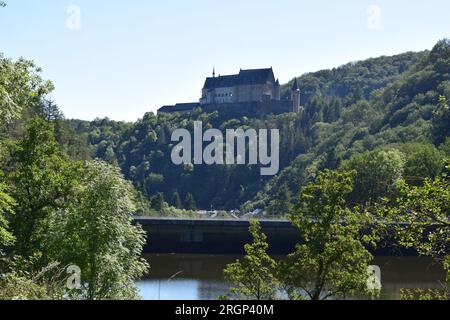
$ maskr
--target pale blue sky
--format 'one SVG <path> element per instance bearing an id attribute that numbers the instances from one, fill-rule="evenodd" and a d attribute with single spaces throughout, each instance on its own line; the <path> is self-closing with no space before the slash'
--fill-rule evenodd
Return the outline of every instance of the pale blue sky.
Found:
<path id="1" fill-rule="evenodd" d="M 9 57 L 16 58 L 22 56 L 33 60 L 44 69 L 44 76 L 54 82 L 56 89 L 53 96 L 68 118 L 90 119 L 107 116 L 117 120 L 135 120 L 148 111 L 154 111 L 163 104 L 197 101 L 206 76 L 211 75 L 213 64 L 219 74 L 237 73 L 240 68 L 273 67 L 282 84 L 303 73 L 341 65 L 347 62 L 377 56 L 429 49 L 440 39 L 450 36 L 450 0 L 413 1 L 409 0 L 327 0 L 302 1 L 298 0 L 159 0 L 129 0 L 125 1 L 103 0 L 8 0 L 8 7 L 0 9 L 0 51 Z M 70 30 L 67 26 L 67 7 L 77 5 L 81 10 L 81 30 Z M 381 8 L 380 25 L 374 24 L 367 10 L 372 4 Z"/>

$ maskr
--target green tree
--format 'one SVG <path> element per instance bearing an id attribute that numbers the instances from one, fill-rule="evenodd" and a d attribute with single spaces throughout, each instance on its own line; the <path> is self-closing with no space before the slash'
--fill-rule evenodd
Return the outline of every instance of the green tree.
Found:
<path id="1" fill-rule="evenodd" d="M 32 108 L 36 108 L 41 104 L 42 98 L 54 88 L 51 82 L 42 80 L 39 74 L 41 70 L 35 66 L 33 62 L 22 59 L 15 61 L 6 58 L 0 53 L 0 127 L 4 130 L 3 126 L 11 123 L 22 114 L 22 112 Z"/>
<path id="2" fill-rule="evenodd" d="M 450 184 L 448 178 L 444 175 L 433 180 L 429 179 L 425 180 L 423 186 L 410 186 L 403 181 L 399 182 L 400 195 L 393 206 L 389 206 L 384 209 L 384 216 L 393 223 L 402 223 L 407 225 L 407 227 L 399 226 L 397 235 L 400 243 L 404 247 L 417 249 L 421 254 L 436 257 L 438 257 L 443 254 L 448 254 L 447 250 L 450 246 Z"/>
<path id="3" fill-rule="evenodd" d="M 195 201 L 194 197 L 191 193 L 187 193 L 185 201 L 185 209 L 188 210 L 194 211 L 197 210 L 196 202 Z"/>
<path id="4" fill-rule="evenodd" d="M 179 209 L 183 209 L 183 205 L 179 194 L 178 191 L 176 191 L 173 193 L 172 200 L 172 204 L 175 208 Z"/>
<path id="5" fill-rule="evenodd" d="M 353 202 L 363 204 L 370 202 L 374 202 L 383 197 L 392 196 L 395 192 L 396 183 L 403 175 L 405 163 L 404 154 L 395 149 L 386 151 L 382 150 L 378 150 L 355 155 L 349 160 L 344 162 L 340 168 L 344 171 L 356 170 L 356 175 L 353 180 L 354 185 L 349 195 L 349 199 Z"/>
<path id="6" fill-rule="evenodd" d="M 268 207 L 268 211 L 273 215 L 288 215 L 291 211 L 293 206 L 292 205 L 292 193 L 289 188 L 287 184 L 283 184 L 279 190 L 278 191 L 275 197 L 270 203 Z"/>
<path id="7" fill-rule="evenodd" d="M 65 207 L 72 194 L 77 183 L 80 164 L 68 162 L 66 158 L 62 155 L 58 144 L 55 140 L 51 126 L 39 118 L 33 118 L 28 125 L 24 137 L 15 143 L 11 151 L 11 157 L 7 177 L 10 187 L 10 194 L 16 202 L 14 208 L 15 214 L 11 219 L 11 228 L 16 238 L 14 252 L 25 257 L 31 256 L 42 250 L 43 240 L 50 227 L 47 219 L 52 212 Z"/>
<path id="8" fill-rule="evenodd" d="M 394 203 L 389 205 L 385 205 L 378 208 L 378 212 L 380 216 L 379 220 L 383 219 L 389 228 L 394 228 L 396 237 L 399 243 L 402 247 L 416 249 L 419 254 L 432 257 L 441 263 L 446 272 L 446 280 L 447 284 L 445 296 L 450 298 L 450 290 L 448 286 L 450 282 L 450 256 L 448 250 L 450 246 L 450 182 L 447 172 L 442 175 L 434 179 L 426 179 L 422 186 L 411 186 L 403 181 L 399 182 L 400 195 Z M 422 290 L 410 291 L 405 290 L 404 293 L 405 297 L 431 297 L 431 291 L 426 292 Z M 435 297 L 442 296 L 442 292 L 434 292 Z"/>
<path id="9" fill-rule="evenodd" d="M 13 206 L 14 204 L 13 199 L 4 192 L 6 188 L 5 185 L 0 183 L 0 256 L 1 256 L 3 248 L 12 244 L 14 240 L 13 236 L 10 232 L 8 228 L 9 223 L 7 218 L 14 214 L 13 213 Z"/>
<path id="10" fill-rule="evenodd" d="M 36 264 L 40 264 L 39 257 L 24 258 L 17 256 L 6 259 L 6 266 L 0 275 L 0 300 L 60 300 L 65 299 L 65 286 L 67 278 L 66 271 L 59 263 L 55 262 L 50 264 L 43 268 L 36 267 Z"/>
<path id="11" fill-rule="evenodd" d="M 439 148 L 441 152 L 442 152 L 445 157 L 450 158 L 450 136 L 448 137 L 447 137 L 443 144 L 441 144 Z"/>
<path id="12" fill-rule="evenodd" d="M 116 156 L 114 150 L 112 146 L 108 146 L 105 152 L 105 153 L 104 157 L 103 157 L 106 162 L 113 165 L 117 165 L 117 161 Z"/>
<path id="13" fill-rule="evenodd" d="M 346 207 L 346 197 L 352 190 L 354 173 L 339 173 L 331 171 L 325 171 L 318 176 L 315 182 L 309 184 L 301 190 L 299 202 L 290 218 L 294 226 L 298 229 L 300 238 L 304 239 L 304 243 L 299 243 L 296 247 L 296 251 L 288 256 L 281 264 L 280 278 L 286 291 L 291 299 L 302 299 L 306 297 L 313 300 L 343 297 L 350 295 L 361 295 L 377 294 L 368 289 L 367 282 L 369 278 L 368 267 L 373 258 L 371 254 L 367 251 L 360 235 L 362 228 L 369 220 L 355 210 Z"/>
<path id="14" fill-rule="evenodd" d="M 37 109 L 36 112 L 39 117 L 43 119 L 49 123 L 59 121 L 57 120 L 62 120 L 64 117 L 63 113 L 53 100 L 50 100 L 44 99 L 39 105 L 36 109 Z"/>
<path id="15" fill-rule="evenodd" d="M 443 143 L 446 138 L 450 136 L 450 109 L 449 104 L 445 96 L 439 96 L 439 102 L 437 110 L 433 113 L 433 123 L 434 127 L 433 130 L 435 141 L 438 144 Z M 447 48 L 449 46 L 447 43 Z"/>
<path id="16" fill-rule="evenodd" d="M 162 211 L 165 206 L 166 206 L 164 195 L 163 193 L 158 193 L 152 198 L 151 202 L 151 205 L 154 210 L 158 211 Z"/>
<path id="17" fill-rule="evenodd" d="M 5 193 L 6 185 L 0 180 L 0 254 L 2 253 L 1 250 L 4 246 L 11 244 L 13 238 L 12 234 L 8 230 L 8 222 L 7 215 L 13 213 L 12 207 L 13 205 L 13 201 L 11 197 Z M 4 131 L 6 124 L 13 118 L 17 116 L 16 108 L 17 106 L 10 103 L 8 105 L 4 100 L 8 97 L 3 97 L 3 95 L 0 95 L 0 133 Z M 4 139 L 0 139 L 0 160 L 3 160 L 4 149 L 3 140 Z M 2 93 L 6 91 L 2 86 L 5 85 L 0 83 L 0 92 Z M 0 171 L 0 178 L 3 179 L 4 172 Z M 0 7 L 5 6 L 4 2 L 0 0 Z M 5 77 L 1 74 L 0 72 L 0 77 Z"/>
<path id="18" fill-rule="evenodd" d="M 134 189 L 134 198 L 137 200 L 135 201 L 136 207 L 136 215 L 139 216 L 153 216 L 158 214 L 156 211 L 151 208 L 151 206 L 150 202 L 146 196 L 143 193 L 136 189 Z"/>
<path id="19" fill-rule="evenodd" d="M 431 144 L 410 143 L 403 146 L 402 149 L 406 156 L 406 160 L 404 174 L 405 180 L 410 184 L 421 184 L 425 178 L 435 179 L 442 171 L 444 160 L 443 155 Z"/>
<path id="20" fill-rule="evenodd" d="M 258 300 L 271 300 L 276 298 L 277 288 L 278 283 L 274 275 L 278 264 L 267 254 L 268 244 L 266 235 L 261 232 L 260 223 L 256 220 L 251 220 L 249 230 L 254 242 L 245 245 L 245 249 L 246 255 L 242 261 L 237 261 L 228 265 L 224 271 L 224 275 L 226 280 L 232 283 L 235 287 L 229 290 L 231 293 L 239 298 Z"/>
<path id="21" fill-rule="evenodd" d="M 63 265 L 72 264 L 80 266 L 83 286 L 80 291 L 70 292 L 77 298 L 93 300 L 112 299 L 137 299 L 139 295 L 135 283 L 146 271 L 148 267 L 146 261 L 140 257 L 145 243 L 145 233 L 140 226 L 132 225 L 132 215 L 135 210 L 132 185 L 123 178 L 119 168 L 112 166 L 100 161 L 93 161 L 86 164 L 82 183 L 78 190 L 71 206 L 61 212 L 55 212 L 52 216 L 52 228 L 49 232 L 47 249 L 53 261 L 60 261 Z"/>

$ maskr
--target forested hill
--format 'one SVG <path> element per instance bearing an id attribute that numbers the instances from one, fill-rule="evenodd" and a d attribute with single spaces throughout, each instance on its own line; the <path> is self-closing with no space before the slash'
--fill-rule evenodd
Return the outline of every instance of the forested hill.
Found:
<path id="1" fill-rule="evenodd" d="M 239 208 L 246 210 L 265 207 L 272 214 L 283 214 L 295 200 L 292 195 L 321 170 L 328 168 L 334 169 L 344 167 L 357 170 L 359 164 L 371 161 L 378 176 L 372 175 L 372 180 L 364 181 L 375 190 L 361 190 L 368 197 L 384 196 L 382 190 L 386 191 L 391 180 L 403 176 L 418 179 L 435 175 L 441 170 L 444 155 L 449 153 L 449 115 L 447 102 L 450 97 L 450 41 L 441 41 L 431 51 L 403 54 L 391 57 L 382 57 L 348 64 L 335 69 L 306 74 L 298 78 L 302 93 L 302 104 L 305 109 L 301 114 L 286 114 L 259 119 L 231 119 L 225 114 L 196 112 L 192 115 L 156 115 L 149 113 L 135 123 L 123 123 L 110 121 L 106 119 L 87 122 L 72 120 L 68 122 L 79 138 L 77 152 L 81 155 L 88 153 L 119 165 L 124 173 L 152 202 L 155 209 L 159 209 L 164 201 L 174 206 L 192 209 L 196 205 L 200 208 L 232 209 Z M 170 141 L 171 132 L 178 127 L 192 129 L 194 120 L 201 120 L 206 127 L 222 128 L 279 128 L 281 137 L 281 173 L 273 178 L 261 178 L 259 168 L 255 166 L 174 166 L 170 159 L 172 145 Z M 363 194 L 353 194 L 354 201 L 367 201 Z M 88 149 L 80 153 L 84 139 L 88 141 Z M 285 94 L 289 84 L 283 86 Z"/>
<path id="2" fill-rule="evenodd" d="M 311 104 L 313 98 L 321 97 L 329 101 L 333 99 L 344 99 L 347 104 L 362 99 L 360 98 L 369 99 L 375 90 L 382 88 L 396 80 L 402 74 L 425 57 L 427 52 L 410 52 L 402 54 L 368 59 L 363 61 L 351 62 L 345 65 L 329 70 L 324 70 L 305 74 L 297 79 L 302 92 L 302 104 Z M 284 85 L 281 89 L 283 97 L 289 97 L 292 81 Z"/>
<path id="3" fill-rule="evenodd" d="M 371 201 L 371 193 L 375 197 L 386 196 L 396 179 L 403 177 L 412 181 L 437 176 L 444 167 L 443 160 L 450 155 L 450 141 L 449 136 L 450 124 L 448 102 L 450 95 L 450 41 L 440 41 L 431 52 L 426 52 L 419 61 L 406 71 L 396 80 L 387 84 L 383 89 L 374 91 L 369 99 L 362 99 L 342 109 L 338 120 L 332 123 L 318 122 L 312 125 L 310 135 L 312 148 L 300 155 L 277 177 L 270 181 L 252 202 L 252 205 L 261 206 L 271 202 L 279 202 L 276 197 L 290 198 L 290 190 L 297 192 L 299 186 L 314 178 L 318 171 L 328 168 L 362 169 L 358 171 L 359 187 L 359 195 L 354 195 L 356 201 Z"/>

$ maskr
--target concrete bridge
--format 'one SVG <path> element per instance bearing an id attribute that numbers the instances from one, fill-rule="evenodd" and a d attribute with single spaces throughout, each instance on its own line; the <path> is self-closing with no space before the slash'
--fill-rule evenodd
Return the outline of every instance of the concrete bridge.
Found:
<path id="1" fill-rule="evenodd" d="M 252 240 L 248 230 L 250 221 L 239 220 L 195 219 L 175 219 L 155 218 L 137 217 L 134 222 L 141 225 L 148 235 L 147 244 L 144 249 L 144 253 L 184 253 L 207 254 L 239 254 L 244 253 L 243 246 Z M 299 240 L 298 233 L 289 221 L 275 221 L 264 220 L 260 221 L 263 232 L 267 235 L 270 246 L 269 253 L 276 254 L 286 254 L 291 252 L 295 249 L 295 245 Z"/>
<path id="2" fill-rule="evenodd" d="M 251 237 L 248 230 L 250 221 L 240 220 L 194 219 L 179 219 L 136 217 L 134 221 L 142 226 L 147 233 L 147 243 L 144 249 L 144 253 L 169 253 L 192 254 L 245 254 L 244 245 L 251 242 Z M 284 255 L 293 252 L 296 244 L 300 241 L 297 230 L 289 221 L 277 220 L 260 220 L 262 231 L 266 234 L 269 245 L 269 253 L 275 255 Z M 386 247 L 372 252 L 377 255 L 389 255 L 396 254 L 409 255 L 414 253 L 408 252 L 393 251 L 391 247 Z"/>

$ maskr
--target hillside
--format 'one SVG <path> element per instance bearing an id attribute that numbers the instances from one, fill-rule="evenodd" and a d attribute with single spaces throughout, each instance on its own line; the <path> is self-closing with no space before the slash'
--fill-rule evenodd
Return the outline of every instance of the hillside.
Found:
<path id="1" fill-rule="evenodd" d="M 369 99 L 374 91 L 382 88 L 398 79 L 398 77 L 424 58 L 428 52 L 409 52 L 393 56 L 386 56 L 354 62 L 329 70 L 323 70 L 316 72 L 305 74 L 297 79 L 302 92 L 302 103 L 307 106 L 311 101 L 313 97 L 321 97 L 327 100 L 336 99 L 343 99 L 347 102 L 353 102 L 362 98 Z M 288 96 L 292 81 L 282 86 L 282 92 L 284 97 Z"/>
<path id="2" fill-rule="evenodd" d="M 416 64 L 394 81 L 381 90 L 374 91 L 368 100 L 362 99 L 343 109 L 339 119 L 333 123 L 318 122 L 312 126 L 311 134 L 313 147 L 306 153 L 300 155 L 274 179 L 268 183 L 260 193 L 251 201 L 251 206 L 263 206 L 270 202 L 272 197 L 276 196 L 283 185 L 287 185 L 295 194 L 300 186 L 312 179 L 321 170 L 328 168 L 334 169 L 339 167 L 343 160 L 375 150 L 400 150 L 406 160 L 406 167 L 402 168 L 402 174 L 408 174 L 416 167 L 414 174 L 423 178 L 430 176 L 429 171 L 433 163 L 426 163 L 433 157 L 442 158 L 449 155 L 449 131 L 450 125 L 447 101 L 450 97 L 450 43 L 442 40 Z"/>
<path id="3" fill-rule="evenodd" d="M 192 115 L 156 115 L 149 113 L 133 124 L 110 121 L 106 119 L 89 122 L 69 120 L 71 127 L 78 135 L 87 139 L 89 151 L 93 157 L 98 157 L 119 165 L 126 177 L 158 207 L 163 197 L 170 205 L 183 206 L 183 200 L 194 199 L 199 208 L 233 209 L 245 206 L 246 211 L 258 207 L 264 207 L 277 214 L 284 210 L 279 204 L 281 198 L 286 203 L 295 202 L 291 195 L 324 168 L 338 168 L 342 162 L 354 155 L 381 148 L 397 147 L 405 152 L 422 148 L 409 147 L 404 144 L 416 142 L 425 148 L 432 147 L 433 151 L 443 143 L 448 136 L 448 111 L 444 111 L 445 99 L 450 99 L 449 65 L 449 41 L 441 41 L 431 52 L 407 53 L 390 57 L 382 57 L 348 64 L 335 69 L 306 74 L 298 78 L 302 93 L 303 113 L 272 116 L 262 119 L 231 119 L 225 114 L 198 112 Z M 174 166 L 170 159 L 171 148 L 170 137 L 173 130 L 177 128 L 192 129 L 194 120 L 202 120 L 205 127 L 224 128 L 279 128 L 281 132 L 281 172 L 276 178 L 261 178 L 258 166 L 204 166 L 184 167 Z M 290 84 L 283 85 L 285 94 Z"/>

